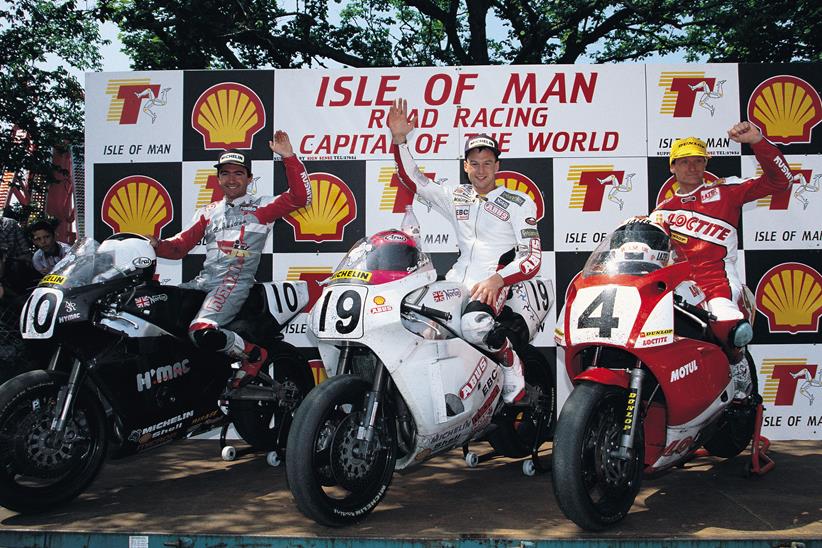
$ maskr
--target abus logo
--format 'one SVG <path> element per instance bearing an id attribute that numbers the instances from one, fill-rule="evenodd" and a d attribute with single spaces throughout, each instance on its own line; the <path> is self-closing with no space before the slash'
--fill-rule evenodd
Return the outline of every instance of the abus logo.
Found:
<path id="1" fill-rule="evenodd" d="M 412 204 L 414 197 L 413 193 L 404 186 L 400 181 L 395 167 L 386 167 L 381 168 L 378 175 L 378 181 L 383 187 L 379 208 L 380 211 L 389 211 L 393 213 L 404 213 L 406 206 Z M 421 171 L 430 179 L 434 180 L 436 173 L 428 173 L 424 172 L 424 167 L 420 166 Z"/>
<path id="2" fill-rule="evenodd" d="M 128 79 L 108 80 L 105 93 L 111 96 L 106 118 L 107 122 L 116 122 L 121 125 L 129 125 L 136 124 L 141 112 L 145 114 L 150 118 L 152 123 L 157 119 L 157 114 L 154 109 L 166 105 L 169 88 L 161 88 L 161 84 L 152 84 L 148 78 L 141 79 Z"/>
<path id="3" fill-rule="evenodd" d="M 814 87 L 801 78 L 789 75 L 778 75 L 770 78 L 761 83 L 750 96 L 747 109 L 748 119 L 755 123 L 769 140 L 779 144 L 810 143 L 812 130 L 822 119 L 822 101 Z"/>
<path id="4" fill-rule="evenodd" d="M 288 268 L 286 280 L 293 281 L 301 280 L 306 281 L 308 286 L 309 300 L 303 312 L 310 312 L 314 304 L 318 299 L 323 291 L 318 283 L 332 276 L 333 268 L 329 266 L 311 267 L 313 266 L 295 266 Z"/>
<path id="5" fill-rule="evenodd" d="M 508 189 L 515 190 L 525 193 L 535 202 L 537 210 L 536 220 L 543 219 L 545 207 L 543 196 L 536 183 L 524 174 L 514 171 L 497 171 L 495 178 L 496 186 L 503 186 Z"/>
<path id="6" fill-rule="evenodd" d="M 760 199 L 756 201 L 756 207 L 766 207 L 770 210 L 787 210 L 789 206 L 791 195 L 802 205 L 803 209 L 806 209 L 810 203 L 809 197 L 805 193 L 815 193 L 819 191 L 819 184 L 822 174 L 813 175 L 813 169 L 803 169 L 801 163 L 790 163 L 788 166 L 792 174 L 791 185 L 787 188 Z M 763 172 L 761 165 L 757 165 L 756 172 L 757 177 L 761 176 Z"/>
<path id="7" fill-rule="evenodd" d="M 625 174 L 624 170 L 615 170 L 612 164 L 604 165 L 570 165 L 568 171 L 567 180 L 573 184 L 569 202 L 569 208 L 585 211 L 601 211 L 604 197 L 607 189 L 608 200 L 616 204 L 621 211 L 624 206 L 624 201 L 617 195 L 632 191 L 632 180 L 636 173 Z"/>
<path id="8" fill-rule="evenodd" d="M 691 71 L 676 72 L 662 72 L 657 85 L 665 90 L 660 108 L 660 114 L 669 115 L 675 118 L 689 118 L 693 116 L 695 104 L 704 109 L 713 117 L 715 110 L 715 102 L 724 96 L 722 88 L 725 80 L 717 80 L 713 77 L 706 77 L 705 72 Z"/>
<path id="9" fill-rule="evenodd" d="M 351 190 L 341 179 L 331 174 L 322 172 L 309 174 L 312 201 L 309 206 L 299 209 L 286 216 L 285 220 L 293 227 L 296 241 L 342 241 L 345 227 L 357 216 L 357 207 L 355 199 Z"/>
<path id="10" fill-rule="evenodd" d="M 822 276 L 814 269 L 802 263 L 789 262 L 780 264 L 770 269 L 760 280 L 756 289 L 756 308 L 767 317 L 770 333 L 793 333 L 806 332 L 815 333 L 818 329 L 819 317 L 822 312 Z"/>
<path id="11" fill-rule="evenodd" d="M 656 201 L 656 205 L 658 205 L 674 196 L 679 189 L 679 185 L 674 176 L 670 176 L 663 184 L 658 193 Z M 717 176 L 709 171 L 705 171 L 704 176 L 704 181 L 707 183 L 713 183 L 719 180 Z"/>
<path id="12" fill-rule="evenodd" d="M 194 106 L 191 119 L 192 127 L 203 136 L 205 150 L 240 149 L 251 149 L 254 135 L 266 125 L 266 115 L 262 102 L 255 92 L 244 85 L 234 82 L 226 82 L 211 87 L 201 94 Z"/>
<path id="13" fill-rule="evenodd" d="M 130 232 L 138 234 L 149 234 L 159 237 L 163 227 L 172 220 L 172 202 L 169 194 L 163 185 L 153 178 L 141 175 L 133 175 L 120 180 L 113 185 L 106 194 L 101 207 L 101 219 L 116 232 Z"/>
<path id="14" fill-rule="evenodd" d="M 818 388 L 822 387 L 822 369 L 816 364 L 808 364 L 807 358 L 775 358 L 775 359 L 762 359 L 761 373 L 765 380 L 762 395 L 764 403 L 776 406 L 790 406 L 794 404 L 798 386 L 800 395 L 807 398 L 812 405 L 818 393 Z"/>

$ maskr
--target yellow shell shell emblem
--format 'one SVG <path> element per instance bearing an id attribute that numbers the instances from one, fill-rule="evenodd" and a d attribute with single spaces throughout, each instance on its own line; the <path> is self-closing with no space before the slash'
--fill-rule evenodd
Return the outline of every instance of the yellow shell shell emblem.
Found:
<path id="1" fill-rule="evenodd" d="M 139 175 L 124 178 L 115 183 L 109 190 L 103 200 L 101 211 L 102 220 L 116 232 L 132 232 L 138 234 L 160 236 L 161 229 L 171 221 L 173 208 L 169 193 L 161 183 L 150 177 Z"/>
<path id="2" fill-rule="evenodd" d="M 327 173 L 312 173 L 309 177 L 310 181 L 312 201 L 308 206 L 299 209 L 286 216 L 285 220 L 294 227 L 296 241 L 342 241 L 345 226 L 349 224 L 357 215 L 357 208 L 356 201 L 352 192 L 345 182 L 334 175 Z"/>
<path id="3" fill-rule="evenodd" d="M 822 101 L 816 90 L 803 79 L 788 75 L 781 75 L 769 79 L 758 86 L 749 99 L 748 110 L 749 118 L 759 126 L 767 137 L 773 141 L 782 144 L 798 142 L 806 143 L 810 142 L 810 130 L 822 120 Z"/>
<path id="4" fill-rule="evenodd" d="M 234 82 L 228 82 L 212 86 L 199 97 L 192 112 L 192 126 L 204 137 L 204 147 L 209 150 L 238 148 L 243 149 L 251 148 L 254 135 L 264 127 L 266 116 L 262 102 L 255 92 L 244 85 Z"/>
<path id="5" fill-rule="evenodd" d="M 769 270 L 761 279 L 756 290 L 756 307 L 769 319 L 769 328 L 771 332 L 816 332 L 818 328 L 818 320 L 822 310 L 822 276 L 816 270 L 801 263 L 783 263 Z"/>
<path id="6" fill-rule="evenodd" d="M 537 211 L 536 220 L 542 219 L 544 212 L 544 200 L 542 194 L 534 181 L 525 175 L 521 173 L 513 171 L 497 171 L 495 178 L 496 186 L 503 186 L 508 189 L 520 191 L 528 195 L 535 203 L 537 207 Z"/>

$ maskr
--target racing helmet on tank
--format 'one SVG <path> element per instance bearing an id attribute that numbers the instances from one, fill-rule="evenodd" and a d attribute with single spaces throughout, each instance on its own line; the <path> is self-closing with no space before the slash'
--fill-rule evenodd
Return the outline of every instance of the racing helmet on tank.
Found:
<path id="1" fill-rule="evenodd" d="M 426 266 L 433 269 L 427 256 L 419 250 L 413 238 L 409 236 L 403 231 L 395 229 L 391 229 L 376 233 L 368 238 L 370 249 L 365 260 L 365 268 L 371 272 L 371 284 L 378 284 L 387 283 L 404 277 Z"/>
<path id="2" fill-rule="evenodd" d="M 119 233 L 109 237 L 101 243 L 96 252 L 96 259 L 102 263 L 107 263 L 106 271 L 98 275 L 98 282 L 111 277 L 116 274 L 129 276 L 136 276 L 143 281 L 147 282 L 152 280 L 156 269 L 156 252 L 146 237 L 131 233 Z"/>
<path id="3" fill-rule="evenodd" d="M 638 274 L 651 272 L 671 263 L 674 257 L 671 240 L 667 230 L 647 217 L 631 217 L 622 223 L 612 234 L 610 238 L 610 247 L 614 263 L 618 265 L 619 273 Z"/>

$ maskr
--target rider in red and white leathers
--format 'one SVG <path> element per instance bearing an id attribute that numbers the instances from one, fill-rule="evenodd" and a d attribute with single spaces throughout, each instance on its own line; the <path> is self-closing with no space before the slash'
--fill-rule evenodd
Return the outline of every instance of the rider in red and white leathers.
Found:
<path id="1" fill-rule="evenodd" d="M 414 127 L 414 119 L 408 116 L 406 101 L 396 101 L 389 111 L 389 124 L 394 144 L 393 150 L 401 183 L 450 221 L 457 236 L 459 257 L 445 278 L 460 283 L 469 291 L 470 299 L 464 308 L 461 323 L 462 335 L 467 341 L 493 351 L 503 366 L 503 399 L 508 403 L 515 401 L 523 394 L 524 382 L 521 363 L 501 329 L 497 329 L 496 318 L 502 310 L 507 296 L 507 286 L 533 277 L 539 272 L 541 264 L 541 245 L 537 229 L 536 204 L 527 194 L 496 185 L 495 175 L 499 167 L 497 142 L 483 134 L 468 139 L 465 149 L 465 170 L 471 183 L 467 185 L 446 181 L 433 181 L 420 172 L 406 142 L 406 137 Z M 513 260 L 500 268 L 501 258 L 513 252 Z"/>
<path id="2" fill-rule="evenodd" d="M 669 229 L 674 240 L 679 242 L 693 268 L 693 278 L 706 294 L 709 309 L 718 319 L 711 326 L 719 340 L 727 344 L 730 332 L 744 316 L 740 309 L 742 301 L 742 287 L 736 268 L 738 246 L 738 226 L 743 204 L 786 189 L 791 183 L 792 176 L 786 160 L 775 146 L 763 138 L 758 129 L 745 121 L 732 127 L 729 134 L 734 141 L 749 143 L 763 171 L 763 176 L 751 178 L 728 177 L 709 184 L 703 179 L 708 156 L 704 142 L 694 137 L 676 140 L 673 145 L 670 160 L 671 170 L 680 186 L 675 195 L 661 203 L 652 214 L 652 219 Z M 750 377 L 744 378 L 749 367 L 741 351 L 732 352 L 732 359 L 738 360 L 734 367 L 738 399 L 745 397 L 750 389 Z"/>
<path id="3" fill-rule="evenodd" d="M 251 196 L 245 191 L 252 180 L 251 161 L 244 151 L 230 150 L 221 153 L 217 164 L 219 183 L 225 194 L 225 198 L 197 210 L 191 223 L 177 235 L 163 240 L 152 239 L 158 257 L 173 259 L 181 258 L 202 241 L 206 247 L 206 256 L 202 271 L 192 280 L 179 286 L 207 291 L 207 295 L 198 313 L 190 324 L 189 333 L 195 344 L 206 349 L 223 352 L 234 358 L 248 359 L 255 347 L 245 341 L 237 334 L 222 327 L 236 317 L 250 291 L 270 226 L 278 219 L 311 203 L 311 187 L 307 172 L 301 161 L 293 154 L 283 157 L 289 189 L 278 196 Z M 264 360 L 264 350 L 257 348 L 258 353 L 251 360 L 258 363 Z M 276 132 L 275 139 L 289 143 L 284 132 Z M 282 152 L 282 144 L 274 145 L 272 140 L 272 151 Z"/>

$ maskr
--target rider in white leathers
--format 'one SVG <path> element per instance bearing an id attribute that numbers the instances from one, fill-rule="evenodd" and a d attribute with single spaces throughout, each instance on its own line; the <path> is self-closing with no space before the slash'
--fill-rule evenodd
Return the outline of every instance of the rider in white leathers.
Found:
<path id="1" fill-rule="evenodd" d="M 534 277 L 539 271 L 541 263 L 541 246 L 536 224 L 536 204 L 527 194 L 496 185 L 495 175 L 499 169 L 499 148 L 495 140 L 485 135 L 473 136 L 466 142 L 464 168 L 471 185 L 462 185 L 457 182 L 429 180 L 417 167 L 406 141 L 407 136 L 415 127 L 416 119 L 409 115 L 406 100 L 397 100 L 389 110 L 388 123 L 394 145 L 393 150 L 401 183 L 449 220 L 455 228 L 460 257 L 447 275 L 446 280 L 459 282 L 470 291 L 470 299 L 463 312 L 461 327 L 463 337 L 471 343 L 485 347 L 494 353 L 503 367 L 503 399 L 508 403 L 518 400 L 524 393 L 524 378 L 520 360 L 496 322 L 506 300 L 507 286 Z M 500 265 L 501 259 L 513 251 L 513 260 L 505 266 Z"/>

